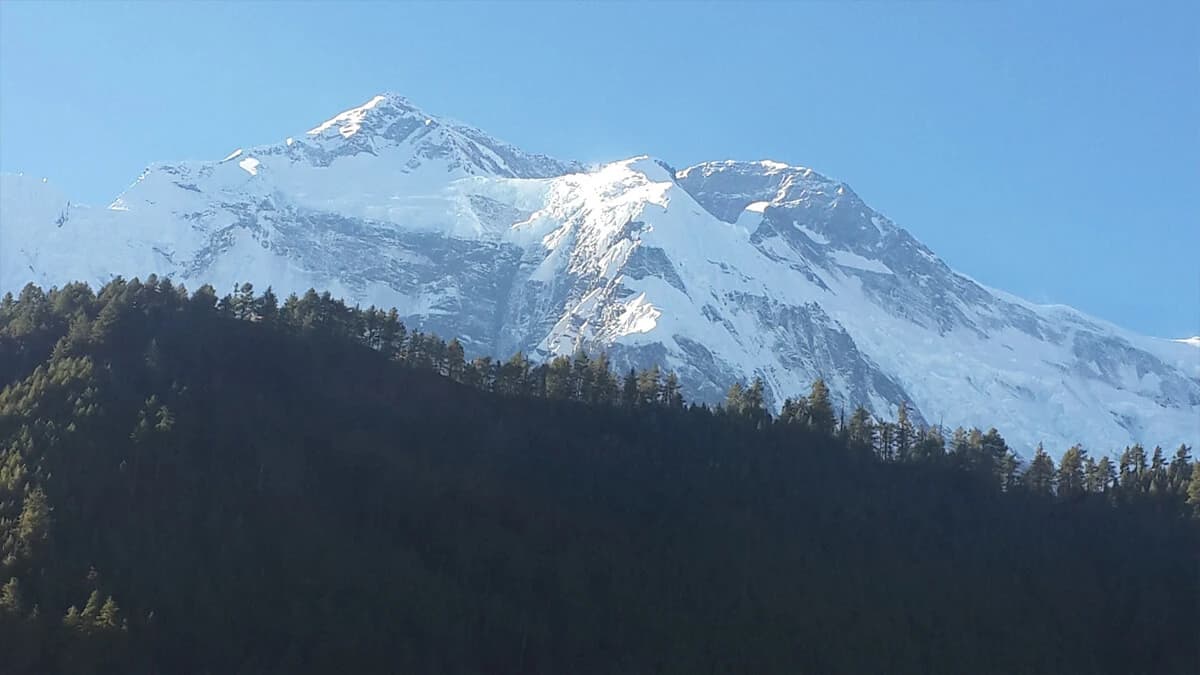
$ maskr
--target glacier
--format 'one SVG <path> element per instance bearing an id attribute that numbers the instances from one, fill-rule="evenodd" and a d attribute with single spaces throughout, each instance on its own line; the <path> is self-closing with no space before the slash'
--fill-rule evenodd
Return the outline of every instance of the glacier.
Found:
<path id="1" fill-rule="evenodd" d="M 10 173 L 0 177 L 0 291 L 16 292 L 30 281 L 47 287 L 81 279 L 99 285 L 114 277 L 157 273 L 193 288 L 208 282 L 224 293 L 243 281 L 285 293 L 318 288 L 361 304 L 395 308 L 413 328 L 460 338 L 470 354 L 505 357 L 521 349 L 536 358 L 604 349 L 621 369 L 657 364 L 677 372 L 690 400 L 718 402 L 731 382 L 761 376 L 773 407 L 823 376 L 842 408 L 862 404 L 887 417 L 904 401 L 925 424 L 997 427 L 1019 452 L 1043 442 L 1057 454 L 1076 442 L 1101 455 L 1134 442 L 1169 445 L 1200 440 L 1200 341 L 1145 337 L 1067 307 L 1038 305 L 984 285 L 953 269 L 908 232 L 866 204 L 849 186 L 806 168 L 773 161 L 714 161 L 680 169 L 646 155 L 593 167 L 524 151 L 465 124 L 431 115 L 399 95 L 383 94 L 281 142 L 236 149 L 221 160 L 154 163 L 106 208 L 76 204 L 47 181 Z"/>

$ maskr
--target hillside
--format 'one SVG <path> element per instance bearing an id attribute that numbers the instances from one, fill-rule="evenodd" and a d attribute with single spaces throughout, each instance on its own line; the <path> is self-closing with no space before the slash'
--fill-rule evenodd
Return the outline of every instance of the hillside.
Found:
<path id="1" fill-rule="evenodd" d="M 732 391 L 725 408 L 688 406 L 656 371 L 614 377 L 599 354 L 539 366 L 517 357 L 501 363 L 463 359 L 461 345 L 405 329 L 394 314 L 350 308 L 325 293 L 282 299 L 246 291 L 221 298 L 207 286 L 192 293 L 152 276 L 92 291 L 78 283 L 47 293 L 33 287 L 0 303 L 0 658 L 4 673 L 697 673 L 1189 673 L 1198 661 L 1200 530 L 1186 492 L 1200 502 L 1200 478 L 1184 447 L 1175 462 L 1134 446 L 1107 476 L 1079 452 L 1059 469 L 1043 454 L 1020 474 L 1002 471 L 1007 446 L 997 433 L 966 434 L 938 450 L 927 432 L 898 423 L 866 433 L 851 420 L 840 425 L 819 385 L 770 416 L 759 384 Z"/>

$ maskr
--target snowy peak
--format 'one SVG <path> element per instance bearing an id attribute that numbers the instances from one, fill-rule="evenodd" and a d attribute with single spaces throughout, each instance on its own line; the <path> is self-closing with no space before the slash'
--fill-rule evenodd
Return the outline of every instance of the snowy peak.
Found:
<path id="1" fill-rule="evenodd" d="M 719 218 L 728 222 L 735 222 L 743 210 L 751 203 L 766 202 L 775 206 L 793 205 L 806 200 L 819 200 L 826 204 L 842 199 L 858 199 L 847 185 L 832 180 L 806 167 L 793 166 L 769 160 L 751 161 L 726 160 L 702 163 L 679 171 L 676 178 L 703 204 Z"/>
<path id="2" fill-rule="evenodd" d="M 376 96 L 360 106 L 344 111 L 307 132 L 308 136 L 321 136 L 329 132 L 335 132 L 343 138 L 348 138 L 359 132 L 369 117 L 368 134 L 370 129 L 397 117 L 414 114 L 419 117 L 426 117 L 426 123 L 431 124 L 433 119 L 424 115 L 404 98 L 392 93 L 384 93 Z"/>
<path id="3" fill-rule="evenodd" d="M 756 244 L 766 252 L 784 248 L 806 258 L 824 258 L 828 261 L 850 261 L 852 267 L 889 274 L 894 258 L 922 256 L 928 260 L 918 262 L 923 267 L 937 258 L 889 220 L 866 205 L 847 184 L 833 180 L 811 169 L 768 160 L 754 161 L 727 161 L 701 163 L 678 172 L 677 180 L 704 208 L 719 219 L 752 230 Z"/>
<path id="4" fill-rule="evenodd" d="M 863 404 L 885 416 L 905 402 L 915 418 L 955 425 L 997 424 L 1017 446 L 1084 444 L 1102 451 L 1131 442 L 1195 442 L 1200 432 L 1200 339 L 1173 341 L 1141 338 L 1068 309 L 1038 306 L 988 288 L 954 271 L 915 238 L 866 204 L 849 186 L 807 168 L 768 160 L 707 162 L 678 171 L 662 160 L 644 155 L 591 168 L 524 151 L 473 127 L 429 114 L 397 94 L 380 94 L 277 143 L 254 146 L 249 138 L 219 161 L 152 164 L 107 210 L 72 205 L 39 179 L 5 177 L 0 184 L 0 293 L 34 281 L 48 287 L 81 278 L 100 285 L 113 276 L 156 273 L 192 287 L 207 282 L 222 290 L 245 281 L 283 293 L 319 288 L 363 305 L 396 306 L 406 323 L 422 331 L 458 336 L 472 354 L 506 357 L 519 350 L 540 356 L 605 350 L 618 368 L 656 364 L 677 372 L 693 401 L 719 402 L 732 381 L 760 376 L 774 405 L 823 376 L 843 405 Z"/>
<path id="5" fill-rule="evenodd" d="M 566 173 L 577 168 L 574 164 L 561 162 L 543 155 L 528 153 L 472 127 L 430 115 L 399 94 L 386 93 L 375 96 L 360 106 L 344 111 L 307 131 L 303 138 L 286 144 L 286 154 L 299 161 L 305 160 L 318 166 L 328 166 L 339 158 L 368 155 L 402 161 L 407 169 L 414 170 L 428 164 L 462 176 L 491 176 L 511 178 L 546 178 Z"/>

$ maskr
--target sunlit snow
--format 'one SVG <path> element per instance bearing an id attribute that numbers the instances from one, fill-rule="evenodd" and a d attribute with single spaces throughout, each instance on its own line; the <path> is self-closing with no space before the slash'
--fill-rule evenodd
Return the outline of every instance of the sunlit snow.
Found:
<path id="1" fill-rule="evenodd" d="M 315 287 L 364 305 L 393 306 L 414 326 L 436 318 L 458 333 L 472 319 L 496 324 L 495 349 L 569 355 L 577 348 L 648 349 L 687 380 L 762 376 L 775 400 L 805 391 L 814 377 L 823 376 L 837 393 L 865 385 L 860 401 L 887 416 L 898 401 L 873 383 L 891 378 L 911 405 L 946 426 L 994 424 L 1023 452 L 1040 440 L 1060 450 L 1077 441 L 1100 453 L 1134 440 L 1195 443 L 1200 409 L 1200 337 L 1169 341 L 1142 337 L 1061 306 L 1038 306 L 954 273 L 923 247 L 908 244 L 890 220 L 853 201 L 850 240 L 837 220 L 816 219 L 852 193 L 810 169 L 769 161 L 707 163 L 672 173 L 646 155 L 587 169 L 523 153 L 471 128 L 436 119 L 395 98 L 378 96 L 280 144 L 237 149 L 222 161 L 153 165 L 105 210 L 73 205 L 49 183 L 4 174 L 0 202 L 0 291 L 17 291 L 30 280 L 50 287 L 76 278 L 99 284 L 111 278 L 159 272 L 191 287 L 208 282 L 221 289 L 246 281 L 284 293 Z M 689 178 L 721 179 L 724 171 L 763 181 L 760 192 L 726 181 L 730 212 L 718 218 L 681 184 Z M 471 277 L 484 274 L 495 316 L 461 317 Z M 382 138 L 372 115 L 404 116 L 415 130 L 406 137 Z M 430 269 L 432 256 L 446 249 L 471 256 L 469 269 Z M 846 354 L 857 354 L 853 368 L 833 368 Z M 774 224 L 774 237 L 758 232 L 765 220 Z M 932 299 L 929 311 L 898 300 L 908 303 Z M 490 339 L 472 324 L 477 344 Z M 711 384 L 717 397 L 728 381 Z"/>
<path id="2" fill-rule="evenodd" d="M 345 111 L 308 131 L 308 135 L 320 135 L 330 128 L 336 126 L 340 135 L 345 138 L 349 138 L 359 131 L 367 112 L 386 99 L 385 95 L 379 95 L 374 97 L 364 105 Z"/>

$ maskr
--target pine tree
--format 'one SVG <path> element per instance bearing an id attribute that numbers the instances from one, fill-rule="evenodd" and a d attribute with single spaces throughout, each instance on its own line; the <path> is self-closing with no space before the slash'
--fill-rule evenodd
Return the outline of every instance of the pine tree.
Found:
<path id="1" fill-rule="evenodd" d="M 84 625 L 84 621 L 77 606 L 73 605 L 68 608 L 61 623 L 67 628 L 77 630 L 82 629 Z"/>
<path id="2" fill-rule="evenodd" d="M 0 587 L 0 615 L 21 616 L 24 611 L 24 606 L 22 594 L 19 582 L 16 577 L 11 577 L 7 583 Z"/>
<path id="3" fill-rule="evenodd" d="M 1041 496 L 1052 496 L 1054 491 L 1055 467 L 1052 458 L 1047 454 L 1040 442 L 1036 449 L 1035 455 L 1024 475 L 1022 481 L 1026 489 L 1033 494 Z"/>
<path id="4" fill-rule="evenodd" d="M 803 396 L 796 398 L 785 398 L 779 417 L 779 422 L 787 424 L 797 424 L 808 425 L 807 399 Z"/>
<path id="5" fill-rule="evenodd" d="M 906 401 L 901 401 L 898 407 L 897 420 L 895 426 L 895 446 L 897 459 L 901 461 L 907 461 L 913 446 L 914 436 L 914 429 L 908 413 L 908 407 Z"/>
<path id="6" fill-rule="evenodd" d="M 1196 516 L 1200 518 L 1200 467 L 1197 462 L 1191 468 L 1191 475 L 1187 490 L 1187 503 L 1191 505 Z"/>
<path id="7" fill-rule="evenodd" d="M 20 547 L 27 557 L 33 555 L 41 544 L 49 538 L 51 519 L 51 508 L 44 492 L 39 486 L 27 492 L 24 497 L 17 524 L 17 537 Z"/>
<path id="8" fill-rule="evenodd" d="M 586 379 L 590 384 L 589 391 L 585 391 L 583 395 L 586 402 L 602 405 L 611 405 L 617 403 L 616 380 L 610 368 L 610 364 L 606 354 L 600 353 L 589 365 L 590 376 Z"/>
<path id="9" fill-rule="evenodd" d="M 496 366 L 491 357 L 483 356 L 473 360 L 468 371 L 468 380 L 474 383 L 474 386 L 483 391 L 487 392 L 491 392 L 495 391 L 496 378 Z"/>
<path id="10" fill-rule="evenodd" d="M 506 362 L 500 368 L 496 380 L 496 391 L 505 394 L 517 396 L 521 396 L 530 394 L 529 381 L 530 365 L 528 360 L 523 353 L 517 352 Z"/>
<path id="11" fill-rule="evenodd" d="M 856 443 L 865 448 L 873 448 L 875 431 L 871 416 L 865 407 L 860 405 L 854 409 L 848 424 L 849 437 L 852 442 Z"/>
<path id="12" fill-rule="evenodd" d="M 262 321 L 269 323 L 274 322 L 278 314 L 278 299 L 271 286 L 268 287 L 261 297 L 255 302 L 254 309 Z"/>
<path id="13" fill-rule="evenodd" d="M 1130 465 L 1133 472 L 1133 479 L 1129 483 L 1135 492 L 1144 493 L 1149 492 L 1149 469 L 1145 449 L 1140 443 L 1134 445 L 1130 450 Z"/>
<path id="14" fill-rule="evenodd" d="M 90 595 L 80 615 L 86 625 L 92 625 L 98 619 L 102 605 L 100 594 L 98 590 L 93 590 Z"/>
<path id="15" fill-rule="evenodd" d="M 232 297 L 231 308 L 234 318 L 245 320 L 251 320 L 255 319 L 255 296 L 253 290 L 253 284 L 246 282 L 236 287 Z"/>
<path id="16" fill-rule="evenodd" d="M 1006 458 L 1011 452 L 1006 441 L 997 430 L 993 427 L 979 437 L 978 446 L 979 455 L 976 462 L 978 470 L 983 474 L 993 477 L 997 485 L 1003 487 L 1005 483 Z"/>
<path id="17" fill-rule="evenodd" d="M 107 629 L 117 629 L 122 627 L 123 623 L 120 617 L 120 611 L 118 606 L 111 594 L 101 607 L 94 623 L 99 627 Z"/>
<path id="18" fill-rule="evenodd" d="M 591 360 L 585 351 L 580 349 L 575 352 L 572 360 L 570 377 L 571 387 L 571 399 L 581 401 L 590 401 L 590 394 L 593 388 L 593 374 Z"/>
<path id="19" fill-rule="evenodd" d="M 393 307 L 389 311 L 381 328 L 381 351 L 390 358 L 399 359 L 403 355 L 406 344 L 407 331 L 405 326 L 400 320 L 397 310 Z"/>
<path id="20" fill-rule="evenodd" d="M 545 394 L 548 399 L 565 400 L 572 398 L 572 364 L 568 358 L 560 355 L 554 358 L 549 364 L 545 381 Z"/>
<path id="21" fill-rule="evenodd" d="M 662 404 L 672 409 L 682 409 L 684 405 L 684 399 L 682 395 L 679 381 L 677 375 L 673 372 L 669 372 L 663 382 L 660 399 Z"/>
<path id="22" fill-rule="evenodd" d="M 808 409 L 812 428 L 821 433 L 832 435 L 835 425 L 834 411 L 831 403 L 829 390 L 823 379 L 819 378 L 813 382 L 808 400 Z"/>
<path id="23" fill-rule="evenodd" d="M 633 407 L 637 405 L 638 401 L 638 374 L 632 367 L 623 381 L 621 400 L 621 404 L 625 407 Z"/>
<path id="24" fill-rule="evenodd" d="M 114 298 L 104 305 L 91 325 L 91 331 L 90 340 L 98 344 L 106 344 L 115 332 L 123 316 L 127 303 L 121 298 Z"/>
<path id="25" fill-rule="evenodd" d="M 1017 455 L 1010 450 L 998 461 L 997 472 L 1000 488 L 1004 491 L 1011 491 L 1019 485 L 1020 479 L 1019 471 L 1020 469 L 1020 461 Z"/>
<path id="26" fill-rule="evenodd" d="M 913 454 L 914 459 L 920 461 L 939 461 L 945 456 L 945 441 L 940 427 L 935 426 L 924 431 L 914 447 Z"/>
<path id="27" fill-rule="evenodd" d="M 445 342 L 435 335 L 429 335 L 427 345 L 430 362 L 430 368 L 436 373 L 443 376 L 448 376 L 448 357 L 447 346 Z"/>
<path id="28" fill-rule="evenodd" d="M 452 380 L 456 382 L 463 382 L 465 379 L 466 368 L 464 348 L 456 337 L 450 341 L 446 348 L 447 375 Z"/>
<path id="29" fill-rule="evenodd" d="M 1098 465 L 1091 456 L 1085 456 L 1083 463 L 1084 487 L 1085 492 L 1092 494 L 1099 494 L 1104 491 L 1101 486 L 1101 480 Z"/>
<path id="30" fill-rule="evenodd" d="M 654 365 L 638 373 L 637 378 L 637 405 L 650 405 L 656 402 L 659 398 L 661 373 L 658 366 Z"/>
<path id="31" fill-rule="evenodd" d="M 951 452 L 960 465 L 966 465 L 966 458 L 969 454 L 970 450 L 970 446 L 968 434 L 964 428 L 960 426 L 955 429 L 952 433 L 951 442 Z"/>
<path id="32" fill-rule="evenodd" d="M 744 404 L 743 414 L 747 414 L 755 418 L 763 417 L 766 413 L 766 409 L 764 393 L 765 384 L 761 377 L 755 377 L 750 386 L 745 389 L 743 398 Z"/>
<path id="33" fill-rule="evenodd" d="M 1065 451 L 1061 459 L 1057 475 L 1058 494 L 1065 498 L 1073 498 L 1085 494 L 1085 482 L 1084 465 L 1087 458 L 1086 451 L 1077 444 Z"/>
<path id="34" fill-rule="evenodd" d="M 1099 491 L 1102 493 L 1107 493 L 1116 485 L 1116 469 L 1109 457 L 1103 456 L 1096 464 L 1096 469 Z"/>
<path id="35" fill-rule="evenodd" d="M 879 458 L 887 463 L 895 460 L 895 428 L 893 423 L 883 419 L 875 419 L 875 425 L 877 432 L 877 444 L 876 453 Z"/>
<path id="36" fill-rule="evenodd" d="M 1167 469 L 1167 481 L 1170 492 L 1177 494 L 1185 494 L 1193 471 L 1190 454 L 1190 448 L 1185 444 L 1181 444 L 1177 449 Z"/>
<path id="37" fill-rule="evenodd" d="M 63 355 L 79 354 L 83 349 L 90 342 L 92 334 L 92 322 L 85 313 L 79 313 L 71 321 L 64 345 L 65 352 Z"/>
<path id="38" fill-rule="evenodd" d="M 730 386 L 727 392 L 723 407 L 728 412 L 735 414 L 742 414 L 746 407 L 745 398 L 745 390 L 741 382 L 735 381 Z"/>

